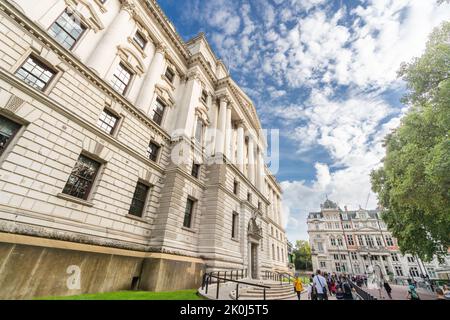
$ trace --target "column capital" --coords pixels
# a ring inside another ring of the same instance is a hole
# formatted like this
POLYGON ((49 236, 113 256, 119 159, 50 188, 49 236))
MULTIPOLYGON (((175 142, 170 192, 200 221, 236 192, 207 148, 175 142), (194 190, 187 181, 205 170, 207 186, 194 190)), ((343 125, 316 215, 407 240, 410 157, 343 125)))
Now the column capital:
POLYGON ((234 122, 235 126, 239 128, 243 128, 244 126, 244 121, 240 119, 239 120, 235 120, 234 122))
POLYGON ((132 16, 134 16, 135 15, 137 11, 136 12, 136 7, 135 3, 131 0, 121 0, 121 10, 125 10, 126 11, 132 16))
POLYGON ((219 99, 221 103, 223 102, 227 104, 228 105, 231 101, 228 95, 226 94, 222 94, 218 96, 218 100, 219 99))
POLYGON ((164 55, 167 51, 167 46, 161 42, 157 42, 156 44, 155 42, 155 53, 159 53, 164 55))

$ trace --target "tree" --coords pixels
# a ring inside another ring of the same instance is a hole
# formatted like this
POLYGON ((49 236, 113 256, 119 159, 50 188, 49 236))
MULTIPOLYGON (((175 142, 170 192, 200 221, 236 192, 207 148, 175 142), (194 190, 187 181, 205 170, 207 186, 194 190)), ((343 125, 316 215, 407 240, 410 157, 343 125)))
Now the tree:
POLYGON ((293 251, 294 255, 294 262, 296 270, 312 270, 311 251, 311 249, 308 241, 301 240, 297 240, 296 245, 293 251))
POLYGON ((445 22, 431 34, 424 54, 410 63, 402 65, 398 75, 406 81, 408 92, 401 101, 411 108, 402 120, 400 127, 387 136, 385 140, 386 155, 381 168, 372 172, 371 177, 373 191, 377 193, 383 210, 383 218, 398 241, 402 252, 417 255, 427 262, 435 255, 442 259, 450 247, 450 22, 445 22))

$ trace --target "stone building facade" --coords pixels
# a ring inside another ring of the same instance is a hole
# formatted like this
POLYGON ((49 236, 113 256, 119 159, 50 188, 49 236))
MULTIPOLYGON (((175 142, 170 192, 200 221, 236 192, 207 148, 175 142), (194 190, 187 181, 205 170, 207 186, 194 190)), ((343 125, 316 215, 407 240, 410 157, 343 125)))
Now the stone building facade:
POLYGON ((321 212, 310 212, 307 220, 310 245, 312 250, 312 261, 314 270, 320 269, 325 271, 339 273, 343 272, 358 275, 367 274, 371 267, 378 273, 381 271, 385 277, 402 280, 413 278, 419 280, 424 276, 428 276, 432 279, 440 278, 441 271, 447 270, 450 263, 450 256, 447 257, 445 262, 441 264, 435 259, 429 264, 414 256, 401 254, 397 241, 387 229, 386 225, 381 219, 380 210, 366 210, 360 209, 355 211, 341 210, 337 204, 327 199, 321 206, 321 212))
POLYGON ((209 271, 247 269, 249 277, 258 278, 266 271, 287 271, 286 239, 281 210, 281 188, 264 163, 267 144, 253 103, 231 78, 224 65, 213 53, 203 33, 184 43, 155 0, 1 0, 0 9, 0 298, 60 295, 138 288, 144 290, 169 290, 198 287, 203 273, 209 271), (68 287, 69 278, 75 284, 68 287))

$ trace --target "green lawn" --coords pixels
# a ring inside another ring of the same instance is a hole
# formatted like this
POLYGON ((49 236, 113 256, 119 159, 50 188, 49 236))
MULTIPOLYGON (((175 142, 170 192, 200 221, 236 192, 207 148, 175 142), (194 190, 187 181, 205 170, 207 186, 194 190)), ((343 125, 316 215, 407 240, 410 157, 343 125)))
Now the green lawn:
POLYGON ((54 297, 48 297, 38 298, 38 300, 203 300, 203 298, 197 295, 197 290, 193 289, 194 290, 185 290, 170 292, 155 292, 133 291, 126 291, 105 293, 91 294, 78 295, 74 296, 54 297))

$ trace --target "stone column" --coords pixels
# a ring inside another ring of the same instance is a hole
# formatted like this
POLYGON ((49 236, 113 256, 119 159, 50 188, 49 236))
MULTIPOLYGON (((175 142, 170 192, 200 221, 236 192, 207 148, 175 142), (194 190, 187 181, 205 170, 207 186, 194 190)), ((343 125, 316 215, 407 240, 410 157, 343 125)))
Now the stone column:
POLYGON ((238 120, 237 125, 237 156, 236 163, 242 173, 244 173, 244 148, 245 144, 244 131, 243 122, 238 120))
POLYGON ((209 94, 207 98, 207 103, 209 118, 210 116, 211 121, 208 128, 207 127, 206 147, 206 151, 208 156, 210 156, 214 154, 215 144, 215 137, 217 125, 217 107, 215 103, 213 105, 213 99, 211 94, 209 94))
POLYGON ((219 153, 224 154, 225 149, 226 127, 227 107, 228 101, 226 97, 222 96, 221 98, 220 96, 220 104, 219 115, 218 124, 216 132, 216 148, 215 150, 216 154, 219 153))
POLYGON ((231 112, 232 114, 231 104, 227 104, 226 117, 226 123, 225 142, 225 153, 228 159, 231 160, 232 144, 232 143, 231 139, 232 135, 231 112))
POLYGON ((165 64, 164 60, 165 48, 162 44, 155 44, 155 53, 150 65, 146 73, 144 80, 140 89, 138 97, 136 102, 136 106, 141 109, 147 114, 150 114, 152 107, 152 103, 155 91, 155 87, 163 72, 164 72, 165 64))
POLYGON ((260 161, 260 153, 259 146, 256 151, 255 168, 255 174, 256 186, 259 191, 260 189, 261 177, 259 173, 260 161))
POLYGON ((89 57, 87 61, 87 65, 92 68, 103 78, 106 76, 109 67, 113 61, 117 51, 116 46, 124 42, 131 31, 133 25, 130 21, 134 14, 135 6, 130 0, 122 0, 120 11, 105 31, 102 37, 89 57))
POLYGON ((254 185, 255 181, 255 172, 254 168, 255 166, 254 149, 254 145, 253 138, 250 134, 248 137, 248 177, 252 184, 253 183, 254 185))

